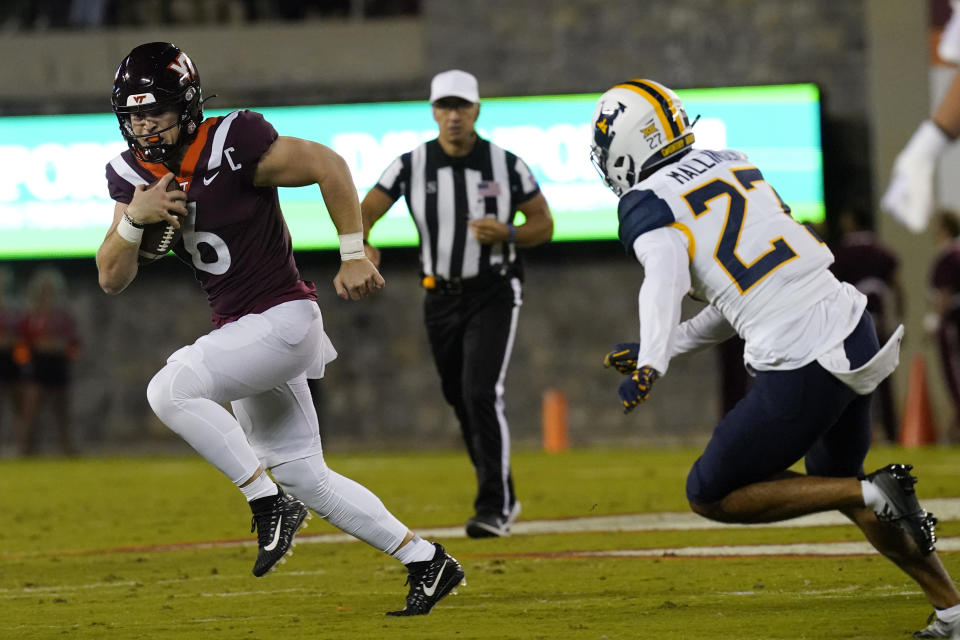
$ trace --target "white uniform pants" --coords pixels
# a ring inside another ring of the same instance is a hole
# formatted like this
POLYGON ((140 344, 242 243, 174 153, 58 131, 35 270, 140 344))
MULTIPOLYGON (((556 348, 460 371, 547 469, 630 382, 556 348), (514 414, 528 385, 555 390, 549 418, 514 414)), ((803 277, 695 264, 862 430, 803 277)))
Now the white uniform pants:
POLYGON ((306 378, 322 378, 325 365, 337 356, 323 329, 321 313, 314 301, 299 300, 280 304, 260 314, 250 314, 209 333, 171 355, 165 367, 151 380, 147 392, 149 402, 160 419, 238 486, 252 477, 259 465, 269 468, 278 482, 332 524, 387 552, 398 547, 408 529, 386 510, 378 498, 362 486, 329 470, 323 460, 318 421, 306 378), (231 403, 233 415, 221 405, 231 403))

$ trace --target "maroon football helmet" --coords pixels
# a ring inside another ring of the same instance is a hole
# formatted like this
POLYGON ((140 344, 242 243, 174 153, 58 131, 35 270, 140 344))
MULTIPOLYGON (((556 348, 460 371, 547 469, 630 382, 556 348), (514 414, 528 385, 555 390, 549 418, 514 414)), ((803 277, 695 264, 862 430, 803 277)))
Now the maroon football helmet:
POLYGON ((113 110, 118 117, 121 133, 132 151, 142 160, 153 163, 163 162, 172 157, 181 145, 188 144, 194 137, 202 120, 202 94, 197 68, 187 54, 171 43, 154 42, 141 45, 133 49, 118 67, 113 84, 112 101, 113 110), (159 140, 157 131, 140 137, 134 134, 130 121, 131 114, 149 114, 173 110, 179 114, 177 122, 169 128, 179 127, 180 133, 177 144, 166 144, 159 140))

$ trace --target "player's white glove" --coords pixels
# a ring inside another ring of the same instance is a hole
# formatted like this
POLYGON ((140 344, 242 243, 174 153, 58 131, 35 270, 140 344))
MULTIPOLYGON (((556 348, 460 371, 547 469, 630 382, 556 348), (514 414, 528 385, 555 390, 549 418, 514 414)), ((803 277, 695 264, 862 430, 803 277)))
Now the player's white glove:
POLYGON ((897 220, 913 232, 918 233, 926 229, 934 207, 934 175, 937 162, 951 140, 939 127, 930 120, 925 120, 917 129, 895 160, 889 185, 881 200, 881 207, 888 212, 897 220))
POLYGON ((952 13, 941 34, 937 52, 940 58, 947 62, 956 65, 960 65, 960 1, 956 0, 951 0, 952 13))

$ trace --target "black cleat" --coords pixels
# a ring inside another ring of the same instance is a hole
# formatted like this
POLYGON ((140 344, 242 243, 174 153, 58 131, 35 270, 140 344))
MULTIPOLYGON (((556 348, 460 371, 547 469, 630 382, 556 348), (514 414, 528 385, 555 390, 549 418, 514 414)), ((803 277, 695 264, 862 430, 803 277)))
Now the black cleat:
POLYGON ((465 530, 468 537, 473 538, 504 537, 509 536, 511 531, 511 526, 516 520, 520 514, 521 506, 519 502, 515 502, 508 516, 500 514, 478 514, 469 519, 465 526, 465 530))
POLYGON ((934 551, 936 542, 935 527, 937 520, 933 515, 926 512, 919 504, 914 489, 917 479, 911 475, 912 465, 891 464, 863 477, 880 491, 884 499, 883 509, 875 512, 879 520, 896 524, 912 537, 922 554, 927 556, 934 551))
POLYGON ((293 545, 295 535, 309 515, 307 507, 299 500, 281 491, 277 495, 255 500, 250 504, 254 511, 251 523, 251 532, 258 531, 258 554, 253 571, 254 576, 260 577, 269 572, 278 562, 282 563, 293 545))
POLYGON ((436 550, 432 560, 406 564, 409 574, 406 583, 410 585, 404 609, 387 613, 388 616, 411 616, 428 614, 437 603, 463 581, 465 576, 464 570, 457 560, 448 554, 440 544, 433 543, 436 550))

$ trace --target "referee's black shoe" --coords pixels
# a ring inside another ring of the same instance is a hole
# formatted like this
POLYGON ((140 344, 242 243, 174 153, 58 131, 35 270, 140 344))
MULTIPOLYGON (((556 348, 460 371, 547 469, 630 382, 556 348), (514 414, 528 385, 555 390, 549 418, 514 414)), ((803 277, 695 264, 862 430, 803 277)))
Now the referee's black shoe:
POLYGON ((447 553, 440 544, 434 542, 435 554, 431 560, 407 564, 408 572, 407 583, 410 587, 404 609, 387 613, 388 616, 412 616, 428 614, 434 606, 464 580, 465 572, 457 560, 447 553))
POLYGON ((468 537, 473 538, 506 537, 510 535, 511 530, 511 526, 517 519, 521 510, 521 506, 520 502, 515 502, 508 516, 500 514, 477 514, 468 520, 465 526, 465 531, 468 537))
POLYGON ((253 571, 254 576, 261 577, 274 568, 276 564, 284 562, 294 543, 294 537, 310 514, 307 507, 299 500, 287 494, 278 486, 279 491, 277 495, 254 500, 250 503, 253 514, 251 525, 251 532, 258 531, 258 554, 253 571))

